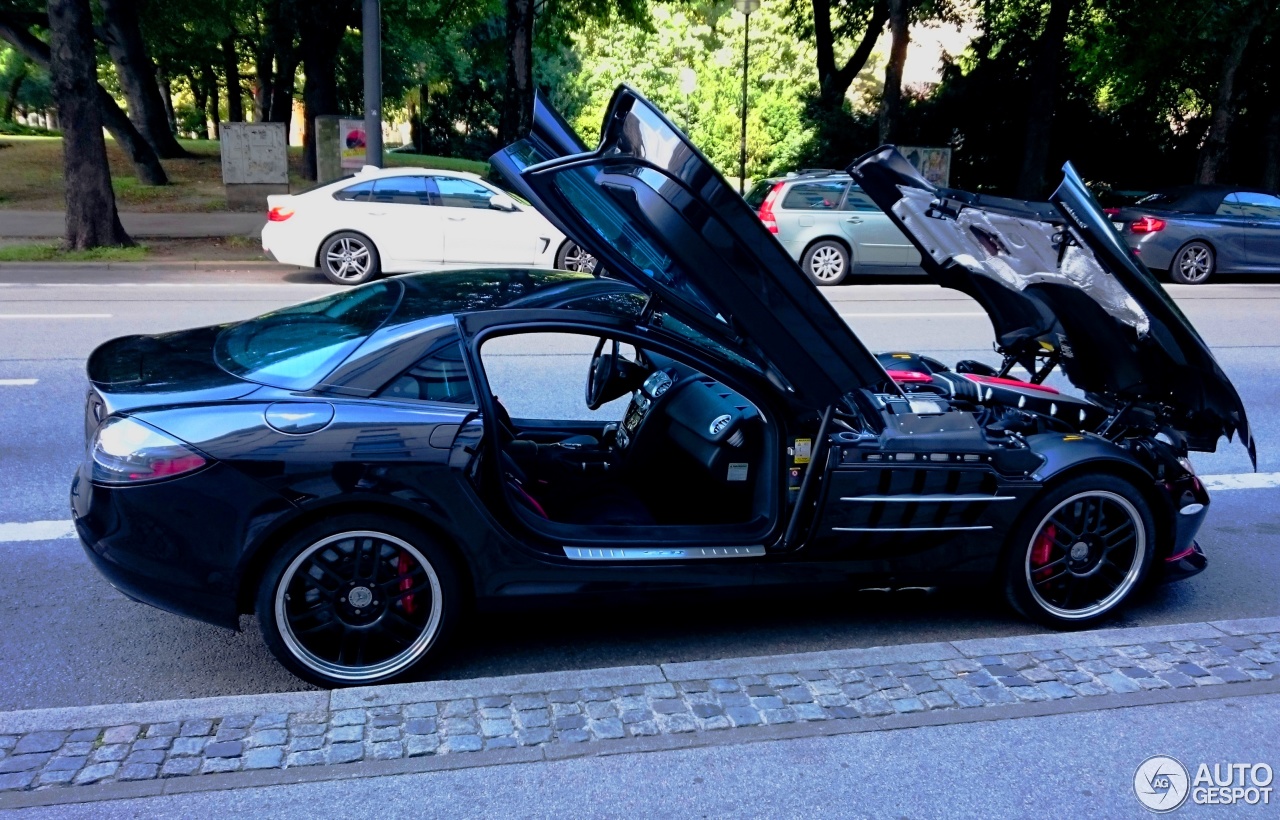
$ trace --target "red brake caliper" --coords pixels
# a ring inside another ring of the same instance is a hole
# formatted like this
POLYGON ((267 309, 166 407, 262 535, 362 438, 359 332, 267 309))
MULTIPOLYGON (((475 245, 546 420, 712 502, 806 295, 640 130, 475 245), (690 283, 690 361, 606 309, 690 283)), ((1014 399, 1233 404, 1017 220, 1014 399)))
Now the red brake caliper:
MULTIPOLYGON (((407 552, 401 551, 399 554, 397 564, 397 574, 402 575, 409 571, 411 564, 411 559, 407 552)), ((402 598, 403 607, 406 614, 413 614, 415 606, 414 594, 409 594, 402 598)), ((399 588, 402 592, 412 588, 412 579, 406 577, 400 581, 399 588)))
POLYGON ((1049 563, 1051 550, 1056 537, 1056 527, 1052 523, 1045 526, 1041 531, 1032 548, 1030 559, 1033 572, 1033 578, 1039 579, 1047 576, 1050 570, 1038 569, 1049 563))

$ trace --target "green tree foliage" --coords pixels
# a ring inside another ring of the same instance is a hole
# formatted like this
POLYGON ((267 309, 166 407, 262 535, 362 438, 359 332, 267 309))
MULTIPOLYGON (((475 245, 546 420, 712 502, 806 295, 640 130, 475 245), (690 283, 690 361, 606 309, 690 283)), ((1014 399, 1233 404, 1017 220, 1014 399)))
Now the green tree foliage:
MULTIPOLYGON (((721 169, 731 170, 738 166, 743 58, 743 19, 727 1, 687 6, 672 4, 655 6, 649 26, 588 23, 572 34, 573 51, 582 66, 551 91, 553 99, 589 144, 598 133, 606 105, 618 83, 630 83, 661 107, 721 169)), ((788 171, 802 161, 815 134, 804 118, 806 98, 817 91, 811 47, 791 36, 783 5, 766 3, 751 19, 751 50, 748 101, 748 176, 788 171)))

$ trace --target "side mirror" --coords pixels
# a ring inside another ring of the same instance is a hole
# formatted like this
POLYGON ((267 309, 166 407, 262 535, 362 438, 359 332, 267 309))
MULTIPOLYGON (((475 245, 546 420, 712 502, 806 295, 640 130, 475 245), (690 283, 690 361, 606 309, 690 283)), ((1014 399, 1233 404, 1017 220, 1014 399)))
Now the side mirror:
POLYGON ((504 194, 497 194, 489 198, 489 207, 501 211, 515 211, 517 207, 513 199, 504 194))

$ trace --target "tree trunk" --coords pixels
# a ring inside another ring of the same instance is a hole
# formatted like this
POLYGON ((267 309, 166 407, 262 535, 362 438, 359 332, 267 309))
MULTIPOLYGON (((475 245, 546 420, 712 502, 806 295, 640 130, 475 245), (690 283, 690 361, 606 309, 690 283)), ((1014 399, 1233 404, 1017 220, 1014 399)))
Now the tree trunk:
POLYGON ((255 56, 255 79, 253 87, 253 117, 256 122, 264 122, 269 121, 271 109, 271 96, 273 81, 273 52, 271 48, 269 36, 265 36, 261 45, 255 56))
POLYGON ((527 134, 531 125, 534 99, 533 68, 534 0, 506 0, 507 76, 499 127, 500 142, 511 143, 527 134))
POLYGON ((239 69, 239 60, 235 42, 236 34, 233 30, 221 43, 223 57, 224 75, 226 80, 228 113, 227 120, 231 122, 240 122, 244 121, 241 79, 239 69))
POLYGON ((296 8, 290 0, 277 0, 272 5, 276 15, 271 31, 271 49, 275 60, 267 121, 285 123, 287 132, 292 116, 297 70, 300 58, 299 50, 295 43, 297 32, 296 8))
POLYGON ((1243 22, 1234 32, 1225 57, 1221 65, 1221 72, 1209 125, 1201 151, 1197 171, 1196 182, 1200 184, 1215 184, 1228 151, 1227 141, 1235 112, 1235 76, 1242 62, 1250 38, 1261 22, 1265 3, 1255 1, 1243 22))
POLYGON ((1058 81, 1069 19, 1075 0, 1051 0, 1048 16, 1037 46, 1037 54, 1031 70, 1025 142, 1016 196, 1031 200, 1039 196, 1044 185, 1045 168, 1048 158, 1058 81))
POLYGON ((220 134, 220 102, 217 77, 211 65, 206 64, 202 68, 201 81, 205 88, 205 95, 208 108, 206 118, 208 126, 208 139, 218 139, 220 134))
POLYGON ((835 59, 835 46, 831 23, 830 0, 812 0, 814 19, 815 45, 820 92, 819 101, 822 107, 831 113, 842 108, 846 94, 852 82, 864 67, 889 16, 888 0, 877 0, 872 10, 872 15, 860 41, 853 54, 842 66, 837 66, 835 59))
POLYGON ((168 77, 162 77, 159 82, 160 90, 165 109, 166 116, 168 120, 170 130, 176 134, 177 132, 177 122, 175 113, 172 102, 172 93, 171 82, 168 77))
POLYGON ((157 82, 157 70, 147 51, 140 28, 138 0, 98 0, 103 12, 104 29, 109 37, 106 42, 107 49, 115 66, 121 89, 126 99, 130 118, 147 141, 159 156, 171 158, 189 156, 176 139, 170 127, 157 82))
POLYGON ((316 3, 299 10, 299 22, 300 48, 305 76, 303 94, 305 122, 303 176, 313 181, 317 177, 315 129, 315 117, 340 113, 337 90, 336 67, 337 52, 355 5, 345 8, 346 15, 338 14, 343 9, 335 9, 329 4, 316 3))
POLYGON ((197 129, 196 139, 208 139, 207 96, 205 88, 202 82, 198 80, 193 72, 188 71, 186 75, 195 105, 195 110, 200 113, 203 124, 201 128, 197 129))
POLYGON ((913 2, 909 0, 889 0, 889 24, 891 32, 891 49, 885 72, 885 79, 879 114, 879 140, 882 144, 891 142, 896 136, 901 115, 902 101, 902 79, 909 43, 909 16, 913 2))
POLYGON ((1273 91, 1271 106, 1268 116, 1266 134, 1264 140, 1264 151, 1262 185, 1268 191, 1275 191, 1280 190, 1280 91, 1273 91))
POLYGON ((17 102, 17 98, 23 83, 26 78, 28 69, 27 64, 24 62, 22 69, 15 74, 11 81, 8 89, 4 108, 0 119, 7 121, 12 121, 15 107, 17 102))
MULTIPOLYGON (((129 155, 139 181, 148 185, 162 185, 167 183, 167 177, 156 153, 140 134, 112 97, 99 85, 96 92, 96 101, 100 108, 99 121, 111 134, 113 138, 129 155)), ((0 38, 8 41, 32 62, 52 73, 52 58, 50 45, 39 39, 26 26, 14 25, 11 20, 0 17, 0 38)))
POLYGON ((62 138, 66 192, 66 247, 77 250, 108 246, 123 246, 132 244, 121 223, 116 208, 102 128, 102 107, 96 96, 103 92, 97 82, 94 38, 89 0, 49 0, 48 6, 51 61, 50 72, 52 89, 61 121, 66 125, 62 138))

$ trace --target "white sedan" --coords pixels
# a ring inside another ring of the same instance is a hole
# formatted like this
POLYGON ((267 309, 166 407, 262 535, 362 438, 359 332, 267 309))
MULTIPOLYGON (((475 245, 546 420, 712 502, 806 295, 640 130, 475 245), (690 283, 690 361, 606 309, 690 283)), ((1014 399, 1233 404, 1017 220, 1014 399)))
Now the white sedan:
POLYGON ((474 173, 415 168, 375 168, 368 166, 355 175, 299 194, 268 196, 268 221, 261 232, 264 252, 281 263, 320 268, 332 283, 358 285, 381 273, 394 273, 460 266, 490 265, 548 267, 588 271, 596 263, 530 206, 518 202, 474 173))

